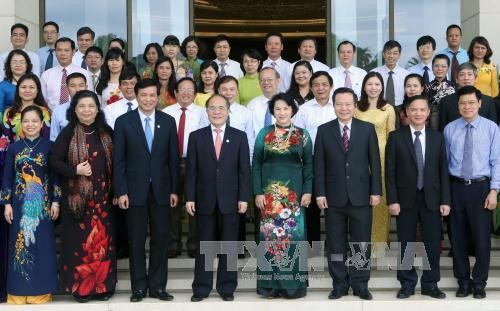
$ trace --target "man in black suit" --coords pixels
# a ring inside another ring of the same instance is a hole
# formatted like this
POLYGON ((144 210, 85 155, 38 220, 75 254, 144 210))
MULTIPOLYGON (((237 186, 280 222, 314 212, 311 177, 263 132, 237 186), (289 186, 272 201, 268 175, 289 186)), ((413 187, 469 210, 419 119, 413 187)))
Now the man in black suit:
POLYGON ((206 261, 211 268, 213 259, 207 256, 207 243, 203 241, 232 241, 235 245, 221 248, 232 252, 232 256, 224 255, 219 255, 216 289, 224 301, 233 301, 233 294, 237 285, 237 271, 228 271, 228 263, 230 259, 235 260, 229 265, 236 269, 238 232, 239 214, 245 214, 247 207, 247 203, 250 193, 250 166, 248 141, 245 132, 233 128, 226 124, 229 113, 230 102, 221 95, 214 95, 207 100, 206 107, 210 123, 208 127, 202 128, 190 134, 188 145, 185 194, 186 200, 186 209, 189 214, 196 217, 199 243, 195 263, 195 274, 192 286, 193 294, 191 298, 193 302, 201 301, 208 296, 213 286, 213 272, 205 270, 206 261))
MULTIPOLYGON (((407 243, 416 241, 417 222, 421 223, 422 239, 430 266, 430 270, 424 270, 421 280, 421 294, 437 298, 446 298, 445 294, 438 288, 437 283, 440 279, 440 248, 442 224, 441 216, 448 216, 450 209, 450 194, 447 157, 443 134, 425 126, 427 118, 431 114, 427 97, 423 95, 418 95, 408 99, 406 111, 409 121, 409 125, 390 133, 386 147, 385 166, 386 173, 385 178, 387 194, 387 204, 391 215, 396 216, 398 241, 402 244, 398 260, 399 264, 405 253, 407 243)), ((403 263, 412 265, 411 269, 398 266, 397 275, 401 287, 397 294, 397 298, 403 299, 413 295, 418 279, 417 274, 413 266, 414 253, 408 252, 403 263)))
POLYGON ((349 286, 353 288, 353 294, 368 301, 373 298, 367 286, 370 275, 370 250, 372 215, 371 207, 379 204, 382 190, 381 181, 381 167, 378 144, 376 133, 373 125, 364 121, 353 119, 357 98, 354 92, 348 88, 338 88, 333 95, 334 108, 337 118, 318 127, 314 151, 315 156, 314 160, 315 190, 318 207, 325 210, 329 271, 333 281, 333 289, 327 298, 332 299, 337 299, 348 294, 349 286), (347 259, 347 235, 350 229, 352 258, 347 259))
POLYGON ((178 203, 177 189, 178 169, 179 165, 177 133, 175 120, 170 116, 155 109, 158 101, 159 88, 156 82, 151 79, 146 79, 138 82, 134 88, 138 104, 138 109, 133 110, 119 117, 115 123, 114 144, 114 187, 119 207, 127 210, 127 222, 130 250, 130 255, 129 259, 132 291, 131 302, 142 301, 148 289, 150 297, 169 301, 174 297, 165 291, 166 286, 168 265, 167 253, 168 249, 170 208, 178 203), (148 217, 150 225, 150 242, 149 273, 146 269, 146 261, 145 246, 147 231, 148 217))
MULTIPOLYGON (((442 133, 447 124, 461 117, 458 107, 458 98, 456 92, 441 99, 439 113, 439 129, 442 133)), ((477 67, 471 62, 467 62, 459 65, 457 80, 457 90, 465 86, 474 86, 477 76, 477 67)), ((496 104, 491 97, 483 94, 482 97, 482 104, 478 114, 498 124, 498 120, 496 104)))

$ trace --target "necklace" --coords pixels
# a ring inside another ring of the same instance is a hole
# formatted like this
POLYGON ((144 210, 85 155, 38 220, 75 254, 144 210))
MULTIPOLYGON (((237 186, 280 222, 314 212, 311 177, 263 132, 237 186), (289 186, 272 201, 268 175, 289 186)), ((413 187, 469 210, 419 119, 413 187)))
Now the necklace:
MULTIPOLYGON (((276 123, 274 124, 275 130, 275 135, 277 142, 281 143, 284 142, 289 141, 291 135, 294 130, 294 128, 293 124, 291 124, 286 135, 282 135, 278 132, 278 128, 276 123)), ((284 129, 285 131, 286 133, 286 129, 284 129)))
POLYGON ((87 133, 87 132, 84 131, 84 134, 89 135, 93 134, 95 131, 96 130, 92 130, 92 131, 87 133))
POLYGON ((35 145, 31 147, 27 144, 26 139, 27 138, 23 139, 23 141, 26 146, 30 151, 30 152, 34 151, 32 150, 35 149, 39 143, 40 143, 41 139, 38 140, 35 145))

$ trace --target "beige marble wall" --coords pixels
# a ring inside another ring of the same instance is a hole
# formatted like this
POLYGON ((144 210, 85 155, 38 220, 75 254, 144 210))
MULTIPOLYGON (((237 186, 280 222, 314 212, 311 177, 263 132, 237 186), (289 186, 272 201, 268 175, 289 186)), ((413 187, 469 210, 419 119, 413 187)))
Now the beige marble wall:
POLYGON ((35 51, 39 46, 39 36, 40 28, 39 24, 40 0, 0 0, 0 53, 11 49, 10 38, 10 27, 15 23, 23 23, 29 27, 29 39, 27 47, 30 50, 35 51))

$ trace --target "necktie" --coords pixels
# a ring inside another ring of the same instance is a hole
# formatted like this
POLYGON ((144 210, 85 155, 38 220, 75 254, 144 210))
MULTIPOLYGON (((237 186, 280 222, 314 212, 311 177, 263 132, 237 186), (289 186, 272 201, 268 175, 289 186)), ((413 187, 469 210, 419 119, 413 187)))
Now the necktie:
POLYGON ((350 74, 349 71, 346 70, 344 71, 345 75, 344 87, 349 88, 353 89, 352 88, 352 83, 350 78, 350 74))
POLYGON ((186 113, 185 115, 186 108, 182 107, 181 109, 182 111, 181 115, 179 119, 178 132, 178 141, 179 151, 179 155, 181 158, 183 154, 184 140, 185 124, 186 118, 186 113))
POLYGON ((228 64, 224 63, 221 63, 220 66, 221 68, 219 74, 219 78, 221 78, 225 76, 226 76, 225 67, 228 64))
POLYGON ((273 61, 271 64, 272 68, 276 69, 277 65, 277 63, 273 61))
POLYGON ((458 75, 458 70, 459 64, 457 56, 458 52, 458 51, 455 53, 451 52, 453 55, 451 65, 451 81, 454 85, 456 83, 456 79, 458 75))
POLYGON ((467 179, 471 179, 473 175, 473 164, 472 159, 473 145, 472 126, 469 122, 466 127, 466 133, 464 143, 463 155, 462 164, 462 168, 461 172, 462 174, 462 178, 467 179))
POLYGON ((425 66, 423 67, 424 71, 423 77, 424 81, 424 83, 426 86, 429 82, 429 72, 428 74, 429 67, 427 66, 425 66))
POLYGON ((416 137, 414 142, 414 146, 416 158, 417 170, 418 173, 417 178, 417 189, 419 190, 423 189, 424 183, 424 159, 423 155, 422 146, 419 137, 422 133, 419 131, 415 131, 414 133, 416 137))
POLYGON ((94 89, 97 85, 98 79, 98 75, 94 73, 92 75, 92 79, 94 87, 94 89))
POLYGON ((346 125, 344 125, 343 130, 342 140, 346 153, 349 149, 349 138, 348 133, 349 127, 346 125))
POLYGON ((215 145, 214 143, 215 149, 215 151, 217 160, 219 159, 222 146, 222 139, 220 133, 221 135, 222 130, 218 128, 214 129, 215 133, 216 131, 215 145))
POLYGON ((150 117, 146 117, 145 120, 145 136, 147 143, 149 151, 151 152, 152 148, 153 137, 152 130, 150 125, 150 121, 151 121, 150 117))
POLYGON ((66 69, 63 69, 62 72, 61 84, 60 91, 60 96, 59 103, 61 104, 65 103, 69 101, 69 91, 66 84, 67 74, 67 73, 66 69))
POLYGON ((272 124, 272 116, 269 110, 270 109, 266 107, 266 112, 264 122, 264 127, 266 127, 272 124))
POLYGON ((44 70, 47 70, 53 67, 53 60, 54 54, 53 56, 54 49, 49 49, 49 55, 48 55, 44 70))
POLYGON ((131 102, 127 102, 127 107, 128 105, 127 112, 128 112, 132 110, 132 103, 131 102))
POLYGON ((85 61, 85 56, 82 56, 81 68, 86 69, 87 69, 87 67, 85 61))
POLYGON ((396 105, 395 100, 395 94, 393 76, 394 72, 393 71, 389 71, 389 75, 387 80, 386 91, 386 100, 393 106, 395 106, 396 105))

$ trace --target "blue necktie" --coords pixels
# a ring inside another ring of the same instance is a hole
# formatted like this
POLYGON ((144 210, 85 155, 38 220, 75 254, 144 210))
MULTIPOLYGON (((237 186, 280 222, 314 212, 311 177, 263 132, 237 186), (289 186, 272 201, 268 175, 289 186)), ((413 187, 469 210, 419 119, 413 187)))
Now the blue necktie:
POLYGON ((415 131, 414 133, 416 137, 414 143, 415 153, 416 157, 417 171, 418 175, 417 176, 417 188, 418 190, 422 190, 424 186, 424 159, 422 147, 419 137, 422 133, 419 131, 415 131))
POLYGON ((146 117, 145 120, 145 136, 148 146, 149 151, 151 152, 152 148, 153 136, 152 131, 150 125, 150 121, 151 121, 150 117, 146 117))
POLYGON ((264 127, 266 127, 272 124, 272 116, 268 108, 266 108, 266 112, 264 122, 264 127))
POLYGON ((466 127, 466 133, 464 141, 463 157, 462 162, 461 177, 465 179, 471 179, 473 175, 473 160, 472 162, 473 145, 472 126, 469 122, 466 127))
POLYGON ((132 103, 131 102, 127 102, 127 106, 128 106, 127 112, 131 111, 132 109, 132 103))
POLYGON ((54 49, 49 49, 49 53, 44 70, 47 70, 53 67, 53 60, 54 54, 53 56, 54 49))

